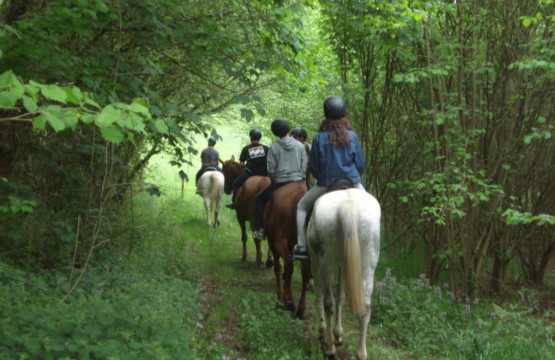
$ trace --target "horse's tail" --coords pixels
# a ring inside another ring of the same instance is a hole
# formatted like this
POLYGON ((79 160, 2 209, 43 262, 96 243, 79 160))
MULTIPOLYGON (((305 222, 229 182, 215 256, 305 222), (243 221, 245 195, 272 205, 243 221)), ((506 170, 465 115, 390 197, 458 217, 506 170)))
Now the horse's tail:
POLYGON ((353 314, 358 314, 366 312, 366 307, 364 302, 362 286, 361 261, 360 247, 358 237, 358 215, 356 211, 355 204, 352 199, 348 199, 342 203, 340 212, 340 223, 343 233, 344 244, 343 248, 343 261, 342 272, 344 287, 350 309, 353 314))
POLYGON ((211 210, 213 209, 215 205, 218 198, 219 184, 218 177, 218 173, 215 171, 211 174, 210 179, 210 204, 211 210))

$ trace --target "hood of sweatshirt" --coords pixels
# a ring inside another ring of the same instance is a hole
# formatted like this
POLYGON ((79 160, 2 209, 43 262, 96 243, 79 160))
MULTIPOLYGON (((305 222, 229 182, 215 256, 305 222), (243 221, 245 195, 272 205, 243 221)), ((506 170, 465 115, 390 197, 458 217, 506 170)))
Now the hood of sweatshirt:
POLYGON ((284 150, 291 151, 295 145, 295 143, 298 141, 293 138, 293 137, 288 136, 278 140, 277 142, 284 150))

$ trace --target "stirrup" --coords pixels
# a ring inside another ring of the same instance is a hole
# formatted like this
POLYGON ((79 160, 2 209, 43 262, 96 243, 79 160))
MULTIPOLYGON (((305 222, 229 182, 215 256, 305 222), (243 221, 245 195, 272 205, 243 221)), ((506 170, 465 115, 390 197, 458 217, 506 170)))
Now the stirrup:
POLYGON ((308 259, 309 257, 308 251, 306 247, 303 249, 297 245, 296 244, 293 250, 292 257, 295 259, 301 260, 308 259))
POLYGON ((253 238, 257 239, 258 240, 264 240, 264 239, 266 236, 264 229, 260 229, 253 232, 253 238))

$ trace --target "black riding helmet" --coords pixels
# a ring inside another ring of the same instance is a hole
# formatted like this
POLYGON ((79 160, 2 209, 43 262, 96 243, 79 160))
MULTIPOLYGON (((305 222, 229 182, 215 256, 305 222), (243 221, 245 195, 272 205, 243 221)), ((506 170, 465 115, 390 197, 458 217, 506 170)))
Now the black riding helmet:
POLYGON ((249 136, 251 140, 260 140, 262 135, 260 130, 256 128, 254 129, 253 129, 249 132, 249 136))
POLYGON ((210 145, 214 146, 216 143, 216 139, 214 137, 210 137, 208 140, 209 145, 210 145))
POLYGON ((300 127, 296 127, 291 131, 290 136, 295 137, 304 137, 305 140, 307 137, 307 131, 300 127))
POLYGON ((286 135, 289 131, 289 127, 288 122, 283 119, 278 118, 273 121, 271 125, 271 130, 275 136, 282 137, 286 135))
POLYGON ((326 99, 323 106, 324 110, 325 117, 332 120, 339 119, 343 118, 346 114, 346 107, 345 103, 341 97, 337 96, 331 96, 326 99))

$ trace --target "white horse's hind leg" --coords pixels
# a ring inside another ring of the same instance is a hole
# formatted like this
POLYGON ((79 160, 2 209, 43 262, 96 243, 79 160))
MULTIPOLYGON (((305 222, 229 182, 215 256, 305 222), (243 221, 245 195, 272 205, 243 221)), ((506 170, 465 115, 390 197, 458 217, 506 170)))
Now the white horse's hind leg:
POLYGON ((338 287, 336 295, 336 305, 335 310, 336 308, 335 324, 334 333, 335 341, 334 341, 336 345, 341 345, 343 340, 342 315, 342 310, 345 298, 344 283, 342 280, 341 269, 338 276, 338 287))
POLYGON ((371 297, 373 292, 374 282, 374 268, 370 264, 369 260, 365 259, 363 263, 363 272, 362 276, 363 278, 364 300, 366 307, 366 312, 359 315, 360 331, 357 355, 357 360, 367 360, 366 338, 367 334, 367 329, 371 314, 371 297))
POLYGON ((320 269, 320 273, 321 285, 323 293, 323 303, 325 327, 324 334, 323 348, 325 356, 331 356, 335 354, 335 341, 333 333, 333 326, 332 322, 335 308, 335 301, 333 291, 333 275, 329 269, 320 269))
POLYGON ((210 207, 210 198, 209 194, 207 197, 205 194, 204 199, 205 210, 207 219, 207 226, 209 227, 211 226, 210 213, 211 212, 210 207))
POLYGON ((357 360, 367 360, 366 342, 367 328, 369 322, 371 311, 370 313, 370 308, 368 305, 368 310, 364 313, 359 315, 360 332, 359 339, 357 355, 357 360))

